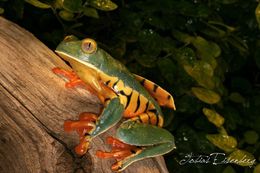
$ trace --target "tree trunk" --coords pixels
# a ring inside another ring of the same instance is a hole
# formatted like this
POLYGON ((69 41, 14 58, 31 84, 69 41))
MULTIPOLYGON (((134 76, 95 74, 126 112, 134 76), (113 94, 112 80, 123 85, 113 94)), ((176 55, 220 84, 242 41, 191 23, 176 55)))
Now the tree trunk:
MULTIPOLYGON (((64 80, 52 73, 51 69, 57 66, 62 68, 69 69, 69 67, 49 49, 31 34, 18 26, 0 17, 0 172, 7 173, 35 173, 46 172, 50 173, 57 172, 67 173, 80 172, 108 173, 112 172, 110 168, 114 161, 113 159, 100 159, 95 156, 96 149, 106 150, 110 150, 103 140, 109 135, 113 134, 114 129, 94 139, 91 144, 91 148, 85 156, 81 157, 77 156, 74 152, 74 147, 78 142, 78 136, 74 133, 68 134, 63 131, 63 121, 70 119, 77 119, 80 112, 92 112, 97 113, 101 107, 97 98, 86 91, 82 89, 66 89, 64 86, 64 80)), ((123 173, 137 173, 141 172, 158 173, 168 173, 162 157, 151 158, 133 164, 126 169, 123 173)))

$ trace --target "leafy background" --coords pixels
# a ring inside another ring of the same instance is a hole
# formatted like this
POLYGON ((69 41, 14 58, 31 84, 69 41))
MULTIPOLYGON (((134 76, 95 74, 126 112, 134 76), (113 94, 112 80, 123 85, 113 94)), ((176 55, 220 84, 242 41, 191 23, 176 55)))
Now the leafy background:
POLYGON ((167 166, 170 172, 184 173, 188 172, 199 173, 213 172, 220 173, 251 172, 260 173, 260 143, 259 139, 260 129, 260 75, 259 71, 260 65, 260 6, 258 1, 252 0, 167 0, 113 0, 56 0, 0 0, 0 14, 6 18, 15 22, 27 29, 53 50, 65 35, 73 34, 81 38, 90 37, 98 41, 99 45, 113 56, 125 64, 131 71, 154 81, 172 93, 176 100, 177 111, 173 112, 165 109, 165 127, 175 135, 176 139, 177 150, 165 156, 167 166), (257 159, 253 167, 246 164, 224 164, 220 165, 204 164, 190 164, 180 165, 179 163, 187 154, 206 155, 216 152, 225 152, 229 158, 242 159, 244 156, 249 159, 257 159))

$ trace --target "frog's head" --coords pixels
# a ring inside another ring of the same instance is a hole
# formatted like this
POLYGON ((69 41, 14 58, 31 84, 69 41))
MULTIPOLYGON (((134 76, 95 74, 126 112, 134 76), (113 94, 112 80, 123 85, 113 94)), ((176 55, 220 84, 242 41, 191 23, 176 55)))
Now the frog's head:
POLYGON ((93 69, 100 69, 105 60, 106 54, 106 52, 99 48, 98 47, 96 42, 92 39, 88 38, 81 40, 80 40, 74 36, 67 36, 58 46, 55 51, 55 52, 65 60, 69 62, 71 62, 76 61, 85 65, 93 69))

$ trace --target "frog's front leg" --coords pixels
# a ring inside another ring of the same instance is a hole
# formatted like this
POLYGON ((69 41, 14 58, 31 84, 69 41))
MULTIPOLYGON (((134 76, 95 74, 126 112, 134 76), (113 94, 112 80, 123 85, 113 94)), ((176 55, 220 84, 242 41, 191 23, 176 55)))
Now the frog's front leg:
POLYGON ((79 115, 79 120, 73 121, 69 120, 65 121, 64 126, 64 130, 67 132, 76 131, 79 135, 80 139, 80 143, 74 148, 77 154, 81 155, 85 154, 88 148, 90 140, 112 127, 122 118, 124 109, 123 104, 121 104, 120 100, 115 93, 101 82, 97 81, 97 78, 93 78, 93 76, 82 76, 88 80, 88 85, 86 84, 87 82, 78 77, 75 72, 65 70, 58 68, 54 68, 53 71, 56 74, 66 77, 68 81, 65 85, 67 87, 75 87, 79 85, 85 86, 87 90, 97 95, 102 103, 105 105, 99 117, 95 114, 86 112, 79 115))
POLYGON ((80 118, 79 120, 75 121, 65 121, 64 126, 65 131, 69 132, 74 130, 78 132, 80 138, 80 142, 75 148, 76 153, 80 155, 82 155, 86 153, 90 142, 93 138, 106 131, 110 128, 114 126, 122 117, 124 109, 118 97, 106 101, 106 106, 103 110, 99 117, 97 117, 94 115, 90 113, 85 113, 85 116, 81 117, 80 118))
POLYGON ((91 91, 91 93, 96 95, 96 92, 89 86, 78 77, 75 72, 62 69, 58 67, 56 67, 52 69, 53 73, 57 74, 58 75, 64 76, 68 81, 65 83, 65 87, 69 88, 73 88, 78 86, 82 86, 86 88, 90 93, 91 91))

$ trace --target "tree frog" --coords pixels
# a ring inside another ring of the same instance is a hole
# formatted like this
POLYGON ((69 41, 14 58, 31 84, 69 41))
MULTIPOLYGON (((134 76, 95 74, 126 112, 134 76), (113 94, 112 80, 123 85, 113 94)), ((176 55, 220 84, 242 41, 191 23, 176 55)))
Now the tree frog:
POLYGON ((118 161, 110 168, 115 171, 121 171, 134 162, 146 158, 158 156, 169 152, 176 148, 173 135, 169 132, 162 128, 163 124, 163 115, 160 106, 165 106, 175 110, 174 99, 169 93, 156 84, 147 79, 129 72, 125 66, 102 49, 98 47, 97 43, 92 39, 88 38, 80 40, 73 36, 67 36, 58 46, 55 51, 60 57, 69 62, 73 70, 73 73, 59 68, 54 68, 53 72, 57 74, 63 75, 69 80, 65 86, 72 87, 79 85, 83 85, 92 93, 98 96, 104 106, 99 116, 92 113, 81 113, 78 121, 65 121, 64 126, 65 131, 77 131, 80 137, 80 143, 75 149, 78 154, 82 155, 87 152, 90 141, 95 137, 106 131, 115 125, 122 119, 124 120, 118 128, 114 137, 108 137, 107 142, 113 146, 111 152, 97 151, 96 155, 101 158, 114 158, 118 161))

